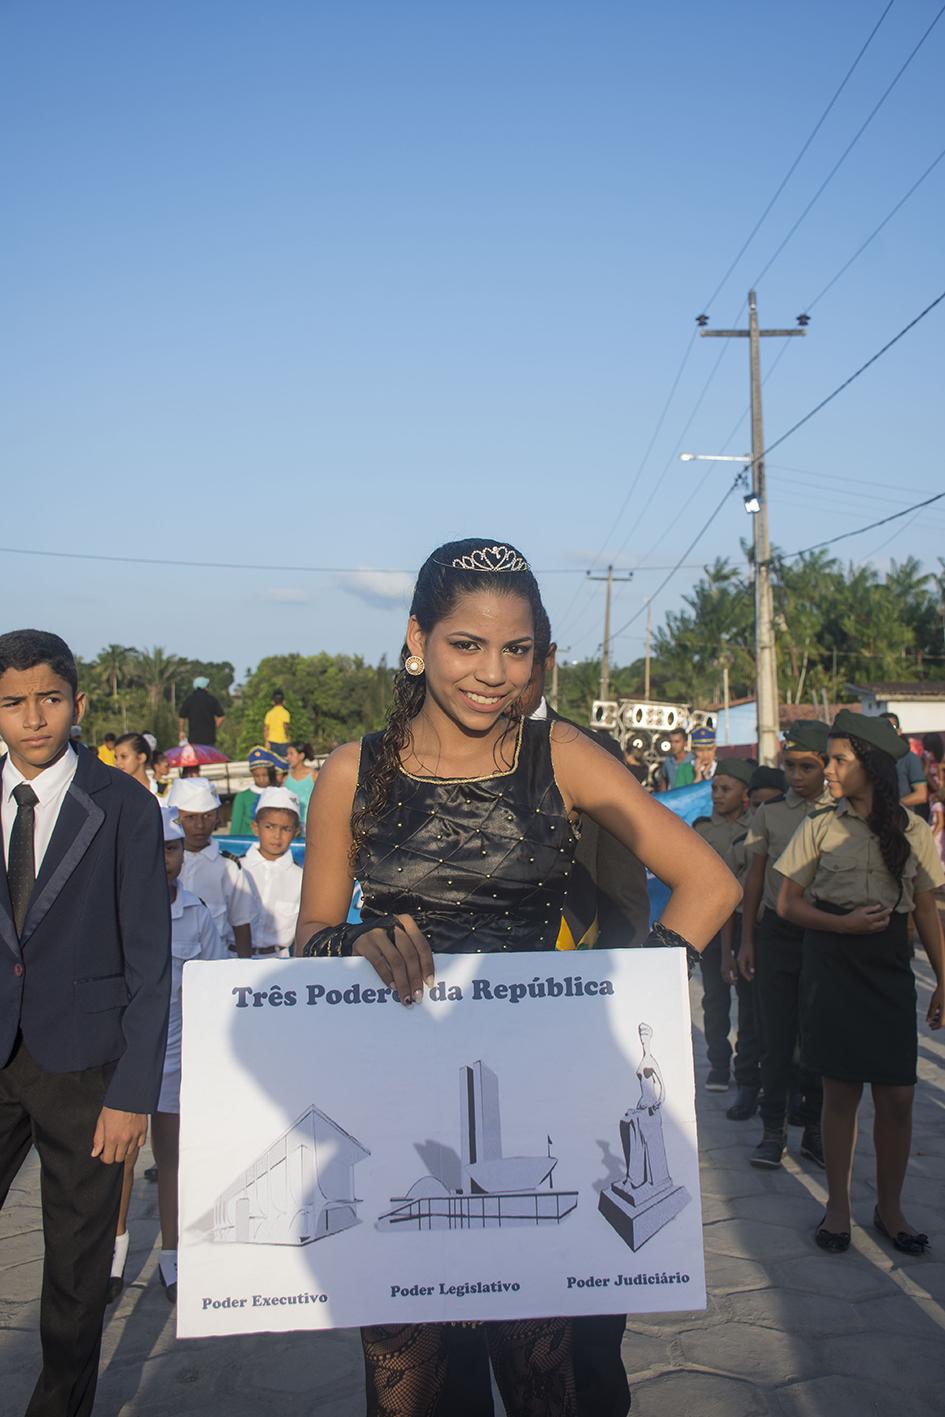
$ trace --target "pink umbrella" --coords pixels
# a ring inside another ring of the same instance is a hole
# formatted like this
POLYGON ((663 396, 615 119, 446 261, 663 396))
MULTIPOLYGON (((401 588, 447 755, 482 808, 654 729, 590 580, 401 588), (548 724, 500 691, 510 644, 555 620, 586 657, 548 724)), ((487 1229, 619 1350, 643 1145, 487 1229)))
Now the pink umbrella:
POLYGON ((166 754, 166 758, 171 766, 180 767, 218 763, 224 763, 230 760, 220 749, 213 746, 185 743, 178 747, 169 749, 166 754))

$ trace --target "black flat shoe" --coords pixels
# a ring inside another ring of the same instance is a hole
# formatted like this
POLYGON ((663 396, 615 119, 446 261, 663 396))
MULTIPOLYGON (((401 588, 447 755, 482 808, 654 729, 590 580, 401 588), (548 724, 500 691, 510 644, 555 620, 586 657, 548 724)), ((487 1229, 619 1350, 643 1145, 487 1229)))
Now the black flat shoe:
POLYGON ((883 1222, 876 1207, 874 1211, 873 1223, 876 1230, 893 1244, 894 1248, 908 1255, 917 1256, 926 1253, 931 1247, 929 1237, 923 1233, 899 1231, 895 1236, 889 1231, 883 1222))
POLYGON ((745 1121, 753 1117, 757 1111, 759 1088, 742 1085, 738 1087, 734 1103, 726 1111, 727 1119, 735 1121, 745 1121))
POLYGON ((851 1242, 851 1236, 849 1231, 839 1232, 831 1232, 824 1229, 822 1222, 815 1232, 815 1242, 822 1249, 830 1253, 841 1253, 848 1250, 851 1242))

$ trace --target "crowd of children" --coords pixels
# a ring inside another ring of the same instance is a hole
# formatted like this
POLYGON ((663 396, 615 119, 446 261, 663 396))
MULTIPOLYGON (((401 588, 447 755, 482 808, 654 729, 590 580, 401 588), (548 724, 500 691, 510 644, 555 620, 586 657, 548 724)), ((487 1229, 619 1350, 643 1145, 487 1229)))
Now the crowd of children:
MULTIPOLYGON (((172 1303, 177 1297, 178 1164, 182 1029, 181 992, 184 964, 189 961, 287 956, 291 950, 300 901, 302 870, 292 857, 292 845, 301 829, 302 810, 298 796, 274 782, 276 766, 256 758, 244 833, 257 839, 242 857, 223 849, 214 835, 220 823, 220 800, 207 780, 196 776, 176 777, 162 801, 166 872, 170 896, 172 971, 170 1015, 161 1089, 157 1107, 151 1118, 151 1143, 156 1164, 145 1175, 156 1182, 162 1241, 158 1269, 162 1285, 172 1303)), ((137 780, 145 791, 157 791, 150 773, 152 748, 141 734, 124 734, 111 745, 117 767, 137 780)), ((110 1302, 121 1293, 129 1246, 127 1221, 134 1179, 134 1159, 125 1163, 109 1291, 110 1302)))

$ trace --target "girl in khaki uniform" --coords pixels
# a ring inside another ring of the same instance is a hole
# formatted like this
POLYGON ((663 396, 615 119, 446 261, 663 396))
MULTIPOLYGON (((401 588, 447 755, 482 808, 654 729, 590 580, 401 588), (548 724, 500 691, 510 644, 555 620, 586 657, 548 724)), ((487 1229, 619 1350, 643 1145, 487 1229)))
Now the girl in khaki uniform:
POLYGON ((906 749, 887 721, 842 710, 831 727, 826 780, 835 803, 807 816, 774 866, 782 877, 777 913, 804 928, 802 995, 802 1064, 824 1078, 823 1141, 829 1192, 827 1210, 815 1237, 821 1248, 838 1253, 850 1244, 850 1179, 863 1083, 872 1084, 878 1194, 873 1225, 901 1251, 919 1255, 929 1247, 928 1237, 911 1228, 901 1210, 901 1193, 909 1154, 917 1055, 916 992, 907 937, 907 915, 914 910, 916 926, 937 981, 927 1014, 930 1027, 941 1028, 943 1005, 942 936, 934 893, 945 881, 945 875, 927 824, 900 805, 894 762, 906 749))

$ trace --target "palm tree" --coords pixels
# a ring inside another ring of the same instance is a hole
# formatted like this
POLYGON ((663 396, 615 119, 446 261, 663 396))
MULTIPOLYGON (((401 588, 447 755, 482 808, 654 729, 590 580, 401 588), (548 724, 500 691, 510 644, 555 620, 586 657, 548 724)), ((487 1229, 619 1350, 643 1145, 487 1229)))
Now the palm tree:
POLYGON ((116 644, 110 644, 100 651, 94 663, 97 675, 108 688, 113 704, 117 704, 119 689, 127 678, 135 653, 132 648, 116 644))
POLYGON ((149 705, 153 714, 162 699, 166 698, 168 688, 181 672, 183 662, 179 656, 167 654, 163 647, 156 646, 151 649, 137 653, 135 663, 136 675, 140 680, 146 692, 149 705))

